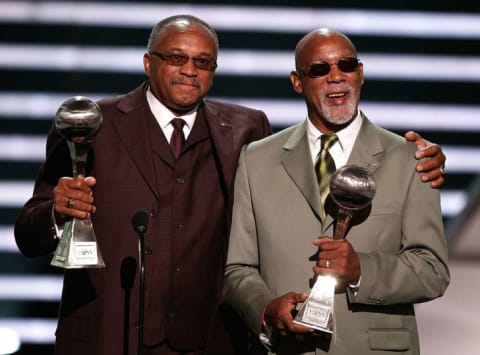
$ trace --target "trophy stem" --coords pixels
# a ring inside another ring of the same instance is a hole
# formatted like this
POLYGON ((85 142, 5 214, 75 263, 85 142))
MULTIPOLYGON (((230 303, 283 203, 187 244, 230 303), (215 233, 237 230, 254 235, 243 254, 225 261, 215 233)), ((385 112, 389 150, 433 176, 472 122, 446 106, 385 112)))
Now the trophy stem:
POLYGON ((353 211, 342 207, 339 207, 337 220, 334 235, 334 240, 340 240, 344 239, 351 220, 352 219, 353 211))
POLYGON ((67 145, 68 145, 72 162, 73 173, 73 177, 85 176, 87 157, 90 145, 89 143, 79 143, 71 141, 67 141, 67 145))

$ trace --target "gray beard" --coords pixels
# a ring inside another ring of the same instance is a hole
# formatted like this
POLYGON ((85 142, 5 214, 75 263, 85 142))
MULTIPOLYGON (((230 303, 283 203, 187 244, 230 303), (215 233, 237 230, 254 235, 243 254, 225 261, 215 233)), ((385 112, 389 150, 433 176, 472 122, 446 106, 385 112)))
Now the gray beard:
POLYGON ((327 88, 325 88, 325 94, 322 93, 322 97, 321 101, 322 105, 321 113, 325 120, 331 124, 336 125, 343 125, 347 123, 353 119, 357 111, 357 104, 355 99, 356 95, 356 92, 350 85, 346 84, 342 87, 347 89, 351 94, 348 100, 344 105, 338 106, 333 105, 329 105, 325 96, 326 94, 327 88))
POLYGON ((353 101, 355 100, 350 100, 344 105, 340 106, 332 106, 322 105, 322 114, 326 121, 334 125, 343 125, 353 119, 355 114, 356 114, 357 108, 353 101))

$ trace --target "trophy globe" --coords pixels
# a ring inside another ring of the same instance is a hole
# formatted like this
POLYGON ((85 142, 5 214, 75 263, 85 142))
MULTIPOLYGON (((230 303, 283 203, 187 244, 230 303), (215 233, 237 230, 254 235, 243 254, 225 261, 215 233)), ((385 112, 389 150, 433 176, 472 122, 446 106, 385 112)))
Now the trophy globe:
POLYGON ((330 195, 332 199, 338 207, 337 221, 334 235, 334 239, 343 239, 349 226, 353 213, 358 210, 364 209, 370 205, 375 195, 376 187, 376 183, 372 173, 366 168, 357 165, 349 164, 341 167, 331 176, 330 185, 330 195))

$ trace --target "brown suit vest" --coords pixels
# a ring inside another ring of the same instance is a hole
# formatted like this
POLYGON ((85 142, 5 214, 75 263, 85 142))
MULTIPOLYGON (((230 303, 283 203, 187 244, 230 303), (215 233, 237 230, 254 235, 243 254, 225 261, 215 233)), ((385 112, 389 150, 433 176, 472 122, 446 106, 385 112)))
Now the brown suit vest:
POLYGON ((145 344, 155 344, 167 340, 172 347, 178 350, 192 350, 204 347, 220 296, 225 252, 225 240, 227 236, 226 215, 226 197, 222 191, 222 182, 213 146, 205 119, 200 113, 178 159, 174 159, 169 146, 154 118, 149 121, 150 138, 157 181, 157 188, 160 196, 157 213, 153 218, 160 218, 162 230, 150 230, 145 244, 151 256, 148 260, 149 276, 146 281, 147 293, 145 307, 145 344))

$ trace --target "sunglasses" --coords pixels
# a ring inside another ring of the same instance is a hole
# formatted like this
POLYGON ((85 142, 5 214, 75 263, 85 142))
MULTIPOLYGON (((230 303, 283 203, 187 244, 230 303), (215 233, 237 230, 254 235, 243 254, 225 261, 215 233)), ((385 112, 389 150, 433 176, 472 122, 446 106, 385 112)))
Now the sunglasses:
POLYGON ((167 62, 168 65, 177 66, 182 66, 186 64, 191 58, 196 68, 201 69, 199 70, 214 71, 217 67, 216 61, 210 58, 197 56, 191 57, 185 54, 168 54, 156 52, 150 52, 150 54, 158 57, 167 62))
POLYGON ((341 72, 345 73, 349 73, 354 71, 358 68, 359 64, 359 58, 343 58, 336 63, 328 64, 330 63, 323 62, 311 64, 309 67, 299 68, 303 73, 312 78, 316 78, 321 77, 327 75, 330 71, 332 65, 336 65, 341 72))

